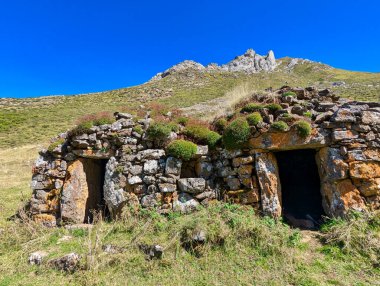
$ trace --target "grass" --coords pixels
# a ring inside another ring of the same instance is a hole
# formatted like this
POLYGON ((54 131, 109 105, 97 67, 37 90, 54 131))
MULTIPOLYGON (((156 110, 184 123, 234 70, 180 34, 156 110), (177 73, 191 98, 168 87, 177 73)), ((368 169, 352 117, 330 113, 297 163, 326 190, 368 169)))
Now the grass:
POLYGON ((69 230, 62 228, 43 228, 30 222, 25 224, 6 220, 30 197, 29 183, 31 163, 34 159, 39 146, 30 145, 25 147, 0 150, 0 156, 7 167, 0 169, 0 206, 1 210, 0 223, 0 285, 181 285, 206 285, 377 285, 380 278, 380 271, 375 263, 379 250, 379 218, 375 216, 352 217, 350 221, 330 221, 322 229, 322 234, 302 232, 268 218, 261 218, 255 214, 251 208, 227 204, 213 204, 207 209, 201 208, 198 212, 188 215, 181 215, 174 213, 166 217, 147 211, 138 214, 127 211, 122 220, 114 222, 97 221, 93 230, 69 230), (67 274, 51 269, 47 265, 31 266, 27 263, 28 255, 37 250, 44 250, 48 252, 48 259, 55 258, 74 251, 82 255, 82 269, 72 274, 67 274), (165 248, 163 260, 147 261, 138 248, 139 243, 160 244, 165 248), (205 245, 189 251, 185 250, 181 244, 190 234, 198 229, 206 230, 207 240, 205 245), (105 244, 111 244, 126 248, 125 253, 113 254, 104 254, 100 248, 105 244), (65 236, 72 236, 67 242, 59 240, 65 236))
POLYGON ((203 73, 193 78, 189 78, 183 75, 168 77, 156 82, 133 87, 84 95, 48 97, 29 99, 0 99, 0 148, 26 145, 30 142, 45 142, 50 138, 73 127, 79 117, 92 113, 122 111, 126 109, 137 108, 142 104, 146 104, 153 101, 169 108, 176 108, 187 107, 202 102, 223 97, 228 98, 228 104, 210 114, 205 111, 205 118, 216 117, 224 114, 234 103, 251 94, 253 90, 261 91, 269 87, 277 88, 285 84, 293 86, 304 86, 313 85, 319 88, 329 87, 341 96, 359 100, 380 101, 380 73, 353 72, 332 68, 315 63, 308 63, 297 65, 290 73, 283 68, 291 59, 283 58, 279 70, 272 73, 260 73, 249 75, 237 73, 233 74, 220 72, 211 74, 203 73), (345 81, 347 85, 335 87, 330 84, 336 81, 345 81))
POLYGON ((284 69, 290 59, 284 58, 279 70, 272 73, 258 73, 253 75, 220 73, 200 74, 192 78, 181 75, 134 87, 85 95, 28 99, 0 99, 0 285, 184 285, 288 285, 379 285, 380 277, 379 268, 375 263, 378 253, 379 229, 364 217, 357 217, 347 222, 334 222, 324 230, 322 244, 310 234, 293 230, 279 222, 255 216, 251 210, 232 205, 217 205, 190 215, 182 216, 174 214, 166 218, 152 213, 136 215, 128 214, 123 221, 111 222, 99 221, 92 231, 71 231, 60 228, 50 229, 42 228, 32 223, 20 224, 7 220, 31 195, 29 187, 31 165, 41 145, 30 145, 31 141, 47 145, 48 139, 73 127, 82 116, 93 113, 136 110, 142 112, 145 108, 138 105, 155 102, 169 108, 188 107, 201 102, 224 99, 222 107, 215 111, 204 110, 204 118, 212 119, 230 112, 241 99, 249 96, 253 90, 262 91, 269 87, 277 88, 285 84, 292 86, 304 86, 313 85, 319 88, 329 87, 341 96, 359 100, 380 101, 380 74, 344 71, 315 63, 298 64, 290 73, 284 69), (47 250, 50 258, 57 257, 72 251, 82 253, 85 269, 73 274, 65 274, 44 266, 38 267, 27 265, 28 254, 37 250, 47 250), (182 248, 181 235, 199 227, 205 228, 208 234, 208 242, 199 250, 200 258, 182 248), (158 261, 146 261, 144 255, 138 250, 137 243, 159 243, 165 247, 165 259, 158 261), (110 243, 128 248, 125 253, 105 256, 100 250, 101 244, 110 243), (346 86, 331 87, 331 82, 346 81, 346 86), (65 234, 74 237, 66 242, 58 242, 65 234))

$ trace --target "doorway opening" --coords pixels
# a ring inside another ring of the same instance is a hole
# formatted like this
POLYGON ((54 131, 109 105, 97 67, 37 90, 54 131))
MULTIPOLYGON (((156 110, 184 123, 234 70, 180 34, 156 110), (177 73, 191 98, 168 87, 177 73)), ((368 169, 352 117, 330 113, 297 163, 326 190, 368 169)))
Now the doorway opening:
POLYGON ((105 203, 104 196, 104 188, 103 190, 106 169, 106 165, 108 160, 96 159, 85 159, 86 163, 84 165, 84 171, 86 175, 86 179, 88 191, 88 196, 86 201, 85 212, 85 223, 92 223, 94 219, 94 214, 100 212, 103 217, 108 217, 109 213, 105 203))
POLYGON ((312 149, 285 151, 276 153, 276 157, 278 165, 282 194, 282 211, 284 219, 292 226, 307 229, 314 229, 318 228, 322 222, 322 217, 324 214, 322 203, 322 197, 320 191, 320 180, 317 166, 315 158, 316 151, 312 149))

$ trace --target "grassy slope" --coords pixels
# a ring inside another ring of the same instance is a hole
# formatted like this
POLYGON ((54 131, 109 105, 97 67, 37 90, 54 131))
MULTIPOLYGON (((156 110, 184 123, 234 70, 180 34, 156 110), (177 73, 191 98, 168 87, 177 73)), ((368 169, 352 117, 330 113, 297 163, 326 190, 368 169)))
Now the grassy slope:
POLYGON ((254 90, 262 90, 269 87, 277 88, 285 84, 296 86, 302 86, 315 85, 321 87, 331 87, 331 83, 337 81, 345 81, 348 85, 334 88, 342 96, 359 100, 380 101, 380 74, 352 72, 330 68, 324 65, 313 63, 298 64, 292 72, 288 72, 283 68, 290 59, 284 58, 278 71, 269 74, 265 73, 260 73, 249 76, 242 74, 235 74, 225 73, 178 75, 167 77, 161 81, 149 83, 134 87, 93 94, 76 96, 15 100, 0 100, 0 148, 24 145, 33 142, 44 142, 59 132, 63 132, 74 125, 77 118, 85 114, 103 111, 118 111, 151 101, 161 102, 173 107, 184 107, 208 100, 223 96, 230 89, 244 83, 254 90))

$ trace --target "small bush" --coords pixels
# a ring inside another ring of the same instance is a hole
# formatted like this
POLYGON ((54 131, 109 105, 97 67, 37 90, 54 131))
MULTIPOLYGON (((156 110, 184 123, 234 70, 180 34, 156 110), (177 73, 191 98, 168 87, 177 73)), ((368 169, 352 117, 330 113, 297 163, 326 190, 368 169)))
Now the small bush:
POLYGON ((158 122, 150 125, 147 130, 147 136, 151 139, 155 139, 162 140, 168 138, 172 130, 172 126, 170 124, 158 122))
POLYGON ((246 119, 249 125, 251 126, 255 126, 259 123, 263 121, 263 119, 260 113, 256 112, 255 112, 251 114, 246 117, 246 119))
POLYGON ((286 124, 284 121, 278 121, 273 123, 272 122, 271 126, 273 129, 281 131, 286 131, 288 128, 287 122, 286 124))
POLYGON ((226 148, 229 149, 236 149, 241 148, 244 144, 248 142, 250 135, 250 128, 248 122, 243 118, 237 118, 228 125, 223 135, 223 142, 226 148))
POLYGON ((103 118, 98 118, 93 121, 93 125, 96 126, 98 126, 108 124, 112 124, 114 121, 114 119, 109 117, 105 117, 103 118))
POLYGON ((222 137, 222 136, 216 132, 212 131, 209 131, 207 135, 206 140, 207 145, 211 148, 215 148, 216 146, 220 141, 222 137))
POLYGON ((301 121, 296 122, 295 125, 297 129, 298 134, 303 137, 306 137, 310 135, 312 130, 310 123, 306 121, 301 120, 301 121))
POLYGON ((177 118, 176 122, 179 124, 184 125, 182 126, 186 126, 189 121, 189 118, 185 117, 181 117, 177 118))
POLYGON ((133 127, 133 131, 141 135, 145 132, 144 131, 141 125, 137 124, 139 125, 137 125, 133 127))
POLYGON ((304 116, 310 118, 312 117, 312 115, 311 111, 307 111, 303 113, 304 116))
POLYGON ((65 143, 65 139, 61 138, 54 142, 49 145, 48 150, 51 154, 52 153, 56 147, 65 143))
POLYGON ((290 96, 293 97, 296 97, 296 93, 292 91, 288 91, 284 93, 281 95, 284 97, 290 96))
POLYGON ((250 113, 264 108, 265 107, 261 104, 255 103, 249 103, 245 105, 241 110, 241 112, 248 112, 250 113))
POLYGON ((198 143, 203 144, 207 144, 210 148, 214 148, 217 144, 221 138, 221 135, 220 135, 216 132, 209 130, 207 127, 195 125, 190 125, 192 126, 188 126, 184 131, 184 134, 188 137, 193 139, 198 143))
POLYGON ((192 142, 186 140, 178 139, 180 140, 175 140, 173 141, 168 145, 166 150, 168 155, 181 159, 188 161, 189 160, 194 157, 197 151, 197 145, 192 142))
POLYGON ((227 120, 225 118, 221 118, 217 120, 214 124, 215 129, 220 132, 223 132, 227 126, 228 124, 227 120))
POLYGON ((281 110, 283 109, 281 105, 280 104, 272 103, 267 105, 264 107, 268 109, 272 112, 276 112, 275 111, 281 110))
POLYGON ((68 132, 68 136, 71 137, 79 135, 90 132, 90 128, 93 127, 93 122, 91 121, 87 121, 79 124, 68 132))

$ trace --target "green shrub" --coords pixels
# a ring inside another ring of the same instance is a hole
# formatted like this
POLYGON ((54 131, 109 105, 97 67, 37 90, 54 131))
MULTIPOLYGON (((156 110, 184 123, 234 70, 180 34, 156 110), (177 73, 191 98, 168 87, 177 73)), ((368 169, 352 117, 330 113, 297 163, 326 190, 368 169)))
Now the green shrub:
POLYGON ((168 125, 171 129, 171 131, 176 132, 180 131, 179 130, 178 124, 174 122, 169 122, 168 125))
POLYGON ((220 141, 222 137, 222 136, 216 132, 212 131, 209 131, 207 135, 206 140, 207 145, 211 148, 215 148, 216 146, 220 141))
POLYGON ((54 150, 54 149, 60 145, 64 144, 65 143, 65 139, 61 138, 56 141, 50 144, 48 148, 48 150, 51 154, 54 150))
POLYGON ((270 110, 271 112, 275 112, 276 111, 281 110, 283 109, 281 105, 280 104, 272 103, 270 104, 268 104, 264 107, 270 110))
POLYGON ((244 144, 248 142, 250 135, 250 128, 248 122, 243 118, 237 118, 228 125, 223 135, 223 142, 226 148, 229 149, 236 149, 240 148, 245 145, 244 144))
POLYGON ((93 126, 98 126, 108 124, 112 124, 114 121, 114 119, 110 117, 105 117, 101 118, 98 118, 94 119, 92 123, 93 123, 93 126))
POLYGON ((145 132, 144 131, 141 125, 137 124, 139 125, 137 125, 133 127, 133 131, 141 135, 145 132))
POLYGON ((93 121, 86 121, 79 124, 68 132, 68 136, 71 137, 79 135, 90 132, 90 128, 93 127, 93 121))
POLYGON ((173 141, 168 145, 166 150, 168 155, 181 159, 188 161, 189 160, 194 157, 197 151, 197 145, 192 142, 186 140, 180 139, 179 140, 175 140, 173 141))
POLYGON ((306 121, 302 120, 297 122, 296 121, 295 125, 297 129, 298 134, 303 137, 306 137, 310 135, 312 130, 310 123, 306 121))
POLYGON ((180 124, 184 126, 186 126, 187 122, 188 124, 189 118, 185 117, 179 117, 179 119, 178 117, 176 121, 179 125, 180 124))
POLYGON ((150 125, 147 130, 147 136, 151 139, 157 139, 162 140, 168 138, 172 130, 172 126, 166 123, 157 122, 150 125))
POLYGON ((287 122, 286 124, 284 121, 278 121, 273 123, 272 122, 271 127, 274 129, 281 131, 286 131, 288 128, 287 122))
POLYGON ((303 113, 304 116, 310 118, 312 117, 312 115, 311 111, 307 111, 303 113))
POLYGON ((251 126, 255 126, 259 123, 263 121, 263 119, 260 113, 259 112, 255 112, 251 114, 246 117, 246 119, 249 125, 251 126))
POLYGON ((282 96, 285 97, 289 96, 294 97, 296 96, 296 93, 292 91, 288 91, 284 93, 283 92, 282 96))
POLYGON ((241 112, 248 112, 250 113, 264 108, 265 107, 261 104, 257 103, 249 103, 245 105, 241 110, 241 112))
POLYGON ((217 120, 214 124, 215 128, 220 132, 223 132, 228 124, 227 120, 225 118, 221 118, 217 120))
POLYGON ((198 143, 203 144, 207 144, 210 148, 214 148, 217 144, 221 138, 221 135, 220 135, 216 132, 209 130, 207 127, 198 125, 191 125, 193 126, 189 126, 184 130, 184 134, 188 137, 193 139, 198 143))

